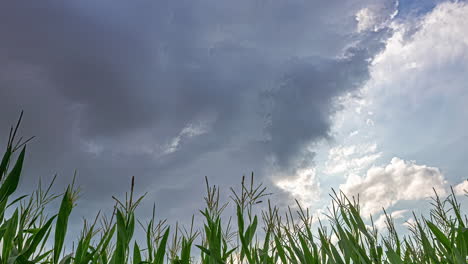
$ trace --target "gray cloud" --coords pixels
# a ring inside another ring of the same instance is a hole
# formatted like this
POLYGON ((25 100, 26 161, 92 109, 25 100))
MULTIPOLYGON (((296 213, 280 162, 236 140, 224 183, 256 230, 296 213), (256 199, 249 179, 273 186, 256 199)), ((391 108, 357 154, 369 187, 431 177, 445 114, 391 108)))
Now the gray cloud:
MULTIPOLYGON (((309 142, 329 137, 330 115, 337 110, 332 103, 333 99, 344 92, 356 89, 368 78, 368 61, 379 49, 386 31, 357 33, 354 15, 368 3, 351 1, 306 2, 302 1, 207 1, 73 1, 65 3, 16 1, 2 4, 0 11, 0 95, 2 99, 0 121, 5 125, 11 123, 20 109, 25 109, 24 135, 37 135, 35 142, 31 144, 27 175, 22 184, 28 188, 37 176, 47 177, 55 172, 59 173, 59 185, 68 182, 75 168, 79 170, 78 182, 83 186, 87 202, 110 203, 110 196, 125 190, 130 176, 135 174, 141 192, 148 191, 153 195, 149 199, 161 197, 161 193, 177 193, 182 202, 194 195, 201 201, 202 180, 205 175, 226 186, 237 181, 242 174, 251 171, 259 172, 259 178, 266 180, 262 174, 268 156, 273 155, 281 168, 288 169, 291 159, 301 154, 303 146, 309 142)), ((178 211, 173 216, 184 214, 186 208, 178 211)), ((5 138, 6 129, 2 129, 0 137, 5 138)), ((175 211, 163 206, 163 212, 175 211)))
POLYGON ((266 97, 271 99, 270 122, 266 129, 272 138, 268 143, 280 164, 284 164, 300 150, 308 145, 310 141, 328 137, 330 125, 330 115, 335 111, 332 102, 336 95, 358 88, 368 77, 368 55, 362 50, 355 50, 347 54, 348 58, 338 59, 304 58, 294 60, 288 63, 286 73, 282 79, 282 83, 276 88, 266 93, 266 97))

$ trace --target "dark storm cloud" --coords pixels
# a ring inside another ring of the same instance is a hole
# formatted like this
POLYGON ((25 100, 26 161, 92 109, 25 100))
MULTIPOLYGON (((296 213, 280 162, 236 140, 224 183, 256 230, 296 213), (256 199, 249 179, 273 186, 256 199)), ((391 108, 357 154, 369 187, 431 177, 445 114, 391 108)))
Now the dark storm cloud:
POLYGON ((282 81, 278 88, 266 93, 266 97, 271 100, 270 123, 267 129, 272 138, 268 143, 280 164, 287 166, 290 158, 292 158, 313 139, 327 138, 330 126, 330 115, 336 111, 332 101, 336 95, 358 88, 368 77, 368 54, 362 50, 356 50, 347 54, 347 58, 331 60, 326 60, 315 57, 290 61, 282 81))
POLYGON ((357 88, 368 76, 368 60, 374 55, 383 36, 379 33, 356 35, 354 14, 367 3, 332 1, 217 1, 82 1, 65 2, 45 1, 11 1, 0 5, 0 96, 2 100, 0 115, 3 137, 7 131, 5 125, 12 122, 19 109, 25 109, 24 134, 38 136, 31 146, 27 179, 59 172, 61 183, 68 182, 75 168, 79 170, 78 182, 83 185, 87 202, 106 201, 101 199, 123 191, 130 176, 136 174, 141 192, 150 190, 151 199, 160 197, 157 191, 188 197, 198 194, 203 186, 202 176, 208 175, 216 182, 228 185, 237 181, 239 176, 250 171, 262 171, 267 156, 273 155, 280 166, 287 168, 292 158, 300 155, 305 144, 328 136, 331 114, 336 110, 332 104, 334 97, 357 88))

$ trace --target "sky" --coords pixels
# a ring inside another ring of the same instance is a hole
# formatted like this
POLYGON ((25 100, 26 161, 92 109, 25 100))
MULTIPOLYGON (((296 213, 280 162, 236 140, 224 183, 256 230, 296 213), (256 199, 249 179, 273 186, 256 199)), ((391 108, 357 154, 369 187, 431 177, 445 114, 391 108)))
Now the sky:
POLYGON ((136 176, 136 194, 147 193, 141 208, 141 216, 149 215, 154 202, 160 217, 181 221, 188 220, 203 205, 204 177, 221 187, 223 200, 228 200, 230 186, 239 184, 242 176, 254 172, 256 182, 262 182, 273 194, 270 198, 279 205, 294 205, 295 199, 320 215, 330 202, 330 189, 342 190, 349 195, 360 195, 363 213, 383 222, 382 206, 403 222, 411 219, 411 210, 427 208, 434 188, 440 195, 448 195, 451 185, 461 200, 467 188, 468 110, 468 3, 464 1, 381 0, 325 1, 281 0, 194 1, 136 0, 25 1, 17 0, 2 3, 0 10, 0 144, 6 144, 9 127, 24 109, 21 135, 36 137, 29 145, 20 190, 25 193, 32 191, 40 179, 45 183, 57 175, 55 190, 62 191, 77 171, 76 183, 81 187, 81 195, 74 212, 75 216, 92 217, 102 208, 112 208, 112 196, 121 197, 129 190, 131 176, 136 176))

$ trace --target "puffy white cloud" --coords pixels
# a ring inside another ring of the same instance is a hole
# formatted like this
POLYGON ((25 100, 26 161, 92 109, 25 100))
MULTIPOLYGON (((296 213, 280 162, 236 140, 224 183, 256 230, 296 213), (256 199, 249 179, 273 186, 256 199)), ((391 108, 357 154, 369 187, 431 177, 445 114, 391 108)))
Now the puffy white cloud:
POLYGON ((462 182, 453 187, 453 190, 456 195, 463 195, 468 193, 468 180, 466 180, 462 182))
MULTIPOLYGON (((444 151, 443 147, 457 141, 462 142, 467 128, 464 121, 468 116, 468 94, 466 89, 468 64, 468 4, 463 2, 446 2, 438 5, 431 11, 425 15, 406 20, 396 19, 390 24, 393 29, 393 35, 385 41, 385 48, 372 62, 370 69, 371 78, 362 89, 358 100, 366 103, 359 105, 359 115, 350 112, 341 119, 348 120, 356 127, 356 116, 361 116, 364 120, 360 130, 364 128, 374 131, 378 138, 377 143, 387 152, 397 155, 413 155, 417 152, 426 153, 424 157, 415 156, 418 160, 426 158, 431 153, 444 151), (403 130, 406 137, 401 137, 403 130), (368 116, 369 111, 374 115, 368 116)), ((457 144, 460 149, 467 149, 457 144)), ((436 161, 443 162, 441 157, 436 161)), ((446 163, 446 167, 454 167, 446 163)))
POLYGON ((403 95, 408 96, 415 102, 419 102, 435 94, 446 94, 457 90, 464 89, 464 85, 458 85, 467 79, 465 73, 468 68, 468 19, 468 4, 462 3, 447 2, 438 5, 434 10, 419 20, 409 22, 393 23, 394 35, 386 41, 386 49, 374 59, 371 69, 371 79, 369 86, 377 96, 383 98, 392 95, 403 95))
MULTIPOLYGON (((468 116, 466 85, 468 66, 468 4, 461 2, 447 2, 441 4, 425 15, 409 20, 396 20, 392 22, 393 34, 385 43, 385 48, 373 61, 370 69, 371 77, 355 100, 366 102, 358 106, 359 111, 348 111, 342 120, 352 120, 355 127, 357 116, 361 116, 362 124, 358 131, 365 133, 366 129, 372 131, 370 139, 366 138, 364 142, 375 141, 384 150, 383 154, 402 155, 420 160, 427 164, 432 164, 435 160, 445 168, 460 166, 450 160, 458 160, 459 149, 465 149, 466 126, 464 121, 468 116), (442 152, 447 153, 441 156, 437 154, 442 152)), ((360 200, 365 214, 378 212, 383 207, 390 207, 403 200, 417 200, 433 195, 432 186, 442 195, 448 194, 445 175, 450 180, 451 174, 444 175, 436 168, 410 162, 394 157, 388 165, 369 169, 363 177, 358 173, 351 173, 341 188, 350 195, 360 194, 360 200)), ((456 194, 463 194, 468 184, 464 182, 454 187, 456 194)))
POLYGON ((303 168, 297 169, 293 177, 279 177, 281 180, 276 181, 276 186, 285 191, 289 194, 295 199, 299 201, 302 205, 306 207, 310 207, 313 203, 317 201, 320 195, 320 183, 317 178, 316 169, 311 167, 307 168, 303 168))
POLYGON ((355 196, 359 195, 363 214, 366 215, 373 214, 379 211, 383 208, 388 208, 403 200, 414 200, 423 199, 433 195, 433 188, 441 195, 446 195, 446 181, 444 176, 438 168, 423 165, 419 165, 412 161, 407 161, 394 157, 388 165, 381 167, 373 167, 367 171, 367 174, 363 177, 355 175, 349 176, 345 184, 340 185, 340 189, 346 194, 350 196, 355 196))

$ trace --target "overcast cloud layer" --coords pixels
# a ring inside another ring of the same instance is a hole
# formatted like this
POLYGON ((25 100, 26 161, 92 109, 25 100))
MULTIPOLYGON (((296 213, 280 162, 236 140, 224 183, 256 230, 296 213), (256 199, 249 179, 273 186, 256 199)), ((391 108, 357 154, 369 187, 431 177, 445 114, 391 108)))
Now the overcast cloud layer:
MULTIPOLYGON (((356 13, 369 4, 365 1, 309 3, 302 1, 167 1, 76 1, 58 4, 52 1, 31 2, 16 1, 2 4, 0 30, 2 41, 0 45, 0 96, 3 102, 0 118, 5 128, 1 132, 5 139, 6 125, 13 121, 21 109, 25 110, 23 134, 37 136, 29 151, 28 172, 22 184, 27 186, 38 177, 48 177, 58 171, 60 184, 70 181, 74 168, 79 170, 78 183, 83 186, 85 200, 100 201, 125 190, 130 176, 136 175, 138 190, 151 192, 151 199, 157 200, 169 194, 181 200, 164 203, 162 210, 177 207, 191 208, 195 197, 201 201, 202 178, 206 175, 216 183, 229 185, 238 181, 241 175, 255 170, 261 180, 268 181, 262 173, 266 165, 272 163, 281 171, 294 171, 298 159, 312 162, 313 153, 307 153, 305 146, 316 140, 329 137, 330 115, 338 109, 331 103, 337 95, 359 88, 369 77, 369 61, 381 47, 381 41, 388 35, 386 29, 357 32, 356 13)), ((391 15, 393 5, 374 5, 385 17, 391 15)))
MULTIPOLYGON (((239 182, 241 175, 253 172, 280 197, 290 195, 311 206, 323 195, 321 186, 341 187, 353 194, 362 193, 369 199, 368 212, 374 212, 382 206, 393 206, 397 200, 415 200, 427 197, 431 184, 446 190, 446 175, 438 167, 449 166, 450 162, 434 164, 427 151, 408 151, 409 146, 421 147, 425 145, 421 131, 427 116, 443 116, 423 110, 433 105, 429 99, 442 93, 440 87, 449 76, 452 81, 446 99, 460 107, 449 110, 460 120, 468 114, 461 105, 466 94, 465 76, 458 66, 466 67, 467 45, 463 16, 468 13, 465 3, 440 3, 436 1, 271 1, 259 0, 145 1, 85 0, 61 2, 16 0, 0 4, 0 123, 0 139, 6 140, 8 125, 14 122, 21 109, 25 110, 22 135, 37 137, 29 146, 26 170, 21 187, 26 191, 31 189, 39 177, 48 179, 58 172, 58 188, 71 181, 74 170, 78 170, 77 183, 84 188, 77 212, 83 215, 94 214, 100 208, 112 204, 111 195, 119 196, 127 190, 131 176, 135 175, 137 193, 149 192, 144 206, 150 207, 155 200, 161 217, 180 218, 196 213, 202 202, 203 177, 208 176, 212 182, 227 187, 239 182), (321 168, 316 164, 324 141, 330 148, 321 168), (403 129, 400 120, 406 125, 405 138, 395 132, 403 129), (413 74, 407 70, 412 65, 420 68, 413 74), (438 46, 440 34, 442 38, 453 37, 438 46), (437 67, 439 75, 428 81, 437 67), (432 89, 422 93, 424 84, 432 89), (379 192, 383 199, 376 199, 375 192, 379 192), (422 186, 424 190, 418 193, 412 192, 422 186)), ((441 121, 436 125, 441 132, 460 142, 465 128, 441 121), (445 132, 449 127, 459 132, 445 132)), ((454 157, 460 156, 462 150, 455 150, 454 157)), ((405 211, 401 210, 394 214, 401 216, 405 211)))

